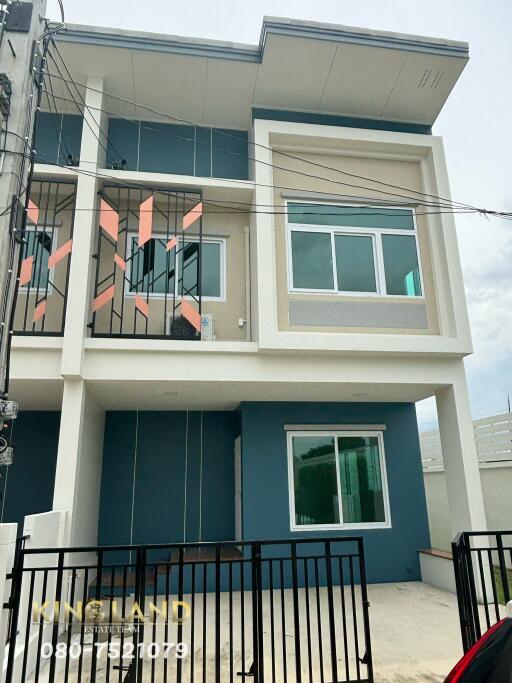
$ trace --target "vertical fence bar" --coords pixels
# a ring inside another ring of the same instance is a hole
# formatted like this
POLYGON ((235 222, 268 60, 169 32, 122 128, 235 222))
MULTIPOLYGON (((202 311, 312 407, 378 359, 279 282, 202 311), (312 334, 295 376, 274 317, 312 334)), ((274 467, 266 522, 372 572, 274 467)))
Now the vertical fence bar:
MULTIPOLYGON (((343 557, 338 557, 341 605, 342 609, 342 626, 343 634, 344 656, 346 680, 350 680, 350 674, 349 651, 348 645, 347 624, 346 604, 345 593, 344 580, 343 561, 343 557)), ((351 577, 351 589, 352 587, 353 576, 351 577)))
POLYGON ((332 573, 331 550, 331 541, 325 541, 325 551, 326 573, 328 607, 329 625, 331 652, 331 658, 332 680, 338 682, 336 645, 336 634, 334 616, 333 596, 332 573))
POLYGON ((317 627, 318 633, 319 661, 320 669, 320 683, 324 683, 323 647, 321 615, 320 582, 319 581, 318 559, 316 556, 314 559, 315 593, 316 599, 317 627))
POLYGON ((85 607, 87 603, 88 591, 89 571, 87 567, 84 567, 84 581, 82 593, 82 603, 84 608, 83 617, 81 624, 80 631, 80 645, 78 667, 77 680, 81 681, 82 670, 83 666, 84 640, 86 624, 85 621, 85 607))
MULTIPOLYGON (((496 533, 497 549, 500 568, 500 574, 503 587, 504 601, 506 605, 511 599, 510 593, 507 570, 504 552, 502 533, 496 533)), ((492 572, 492 566, 491 569, 492 572)))
MULTIPOLYGON (((291 543, 291 558, 292 580, 293 610, 294 628, 295 648, 295 657, 296 679, 297 683, 301 683, 301 656, 300 633, 300 620, 298 599, 298 582, 297 559, 297 544, 293 540, 291 543)), ((335 676, 333 680, 336 681, 337 677, 335 676)))
POLYGON ((459 617, 463 647, 464 653, 470 649, 470 644, 468 636, 468 620, 467 607, 465 597, 465 591, 463 582, 462 561, 463 563, 462 552, 462 536, 458 535, 452 544, 452 555, 454 566, 455 581, 458 600, 458 605, 459 617))
POLYGON ((363 623, 365 642, 365 658, 367 666, 368 679, 369 683, 373 683, 374 679, 373 670, 373 666, 372 651, 370 631, 369 608, 370 604, 368 599, 364 544, 362 538, 357 539, 359 561, 360 579, 363 617, 363 623))
MULTIPOLYGON (((69 611, 67 629, 68 627, 67 640, 67 644, 66 661, 65 668, 64 683, 68 683, 69 674, 70 654, 71 639, 72 635, 73 614, 72 614, 71 610, 69 611)), ((76 570, 72 569, 71 582, 69 602, 70 606, 74 608, 74 601, 76 578, 76 570)))
POLYGON ((474 635, 473 635, 475 643, 481 636, 480 617, 479 615, 474 574, 471 543, 470 537, 466 534, 463 534, 463 540, 466 560, 465 564, 469 583, 469 594, 470 598, 469 603, 472 615, 471 622, 474 635))
POLYGON ((489 629, 491 625, 488 604, 487 591, 486 586, 486 582, 484 574, 484 569, 482 559, 482 552, 480 548, 476 552, 480 579, 482 592, 482 597, 484 608, 487 629, 489 629))
MULTIPOLYGON (((12 606, 11 631, 6 673, 5 683, 13 683, 13 676, 16 645, 16 636, 18 628, 19 611, 23 577, 24 551, 20 549, 15 558, 15 562, 12 575, 12 595, 13 599, 12 606)), ((31 608, 29 604, 29 614, 31 608)))
POLYGON ((272 683, 275 683, 276 679, 275 632, 274 588, 273 573, 273 560, 271 557, 268 562, 269 570, 269 590, 270 612, 270 628, 271 650, 271 661, 272 679, 272 683))
POLYGON ((220 611, 221 605, 221 587, 220 583, 221 579, 221 546, 218 542, 215 547, 215 682, 220 683, 221 675, 221 615, 220 611))
POLYGON ((286 635, 286 622, 285 599, 285 584, 284 561, 281 557, 279 560, 280 576, 280 590, 281 624, 282 655, 283 659, 283 680, 287 682, 287 658, 286 635))
MULTIPOLYGON (((38 683, 39 679, 40 667, 41 662, 40 659, 40 655, 42 647, 42 643, 44 627, 44 618, 41 613, 39 621, 39 629, 37 649, 36 656, 36 665, 34 679, 36 683, 38 683)), ((46 600, 46 596, 48 577, 48 569, 43 569, 43 581, 41 603, 42 605, 46 600)), ((52 652, 52 657, 54 657, 56 653, 52 652)))
MULTIPOLYGON (((33 605, 34 587, 36 572, 33 568, 30 573, 31 575, 28 606, 26 623, 25 644, 23 658, 21 681, 25 681, 28 657, 30 638, 30 631, 32 624, 32 613, 31 606, 33 605)), ((14 639, 11 642, 9 653, 11 649, 11 646, 14 651, 16 645, 14 639)), ((13 633, 12 638, 16 638, 16 633, 13 633)), ((13 581, 14 583, 14 576, 13 581)), ((19 604, 19 597, 18 602, 19 604)))
MULTIPOLYGON (((60 615, 56 608, 57 600, 60 608, 61 602, 64 559, 64 552, 60 551, 58 556, 57 572, 54 605, 54 609, 52 635, 52 655, 50 660, 49 673, 49 682, 52 683, 55 679, 56 661, 56 651, 59 634, 59 629, 60 615)), ((66 649, 66 659, 68 658, 69 654, 66 649)))
MULTIPOLYGON (((358 631, 358 624, 355 591, 355 582, 353 561, 353 557, 349 555, 349 565, 350 587, 351 595, 352 613, 354 634, 355 650, 356 673, 359 681, 361 676, 360 667, 359 634, 358 631)), ((343 576, 342 566, 343 558, 339 558, 340 566, 340 575, 343 576)))
POLYGON ((190 651, 191 655, 190 674, 190 683, 194 683, 194 675, 195 653, 195 591, 196 575, 195 577, 196 564, 192 562, 191 573, 191 628, 190 626, 191 634, 191 644, 190 651))
POLYGON ((306 610, 306 631, 307 643, 308 665, 309 683, 313 683, 312 658, 311 633, 310 608, 309 595, 309 586, 308 563, 308 559, 307 557, 303 559, 304 571, 304 587, 306 610))
MULTIPOLYGON (((95 683, 96 679, 97 657, 98 628, 94 623, 93 628, 92 655, 91 656, 91 666, 90 683, 95 683)), ((96 580, 95 600, 98 605, 101 598, 101 590, 103 567, 103 551, 98 549, 97 556, 97 569, 96 580)))
POLYGON ((259 683, 260 679, 260 643, 259 639, 260 629, 259 602, 259 593, 261 589, 259 585, 258 568, 258 562, 261 555, 261 550, 258 543, 251 543, 251 568, 252 572, 251 576, 252 608, 253 640, 253 671, 255 683, 259 683))
MULTIPOLYGON (((183 594, 184 588, 183 584, 184 578, 183 579, 184 549, 181 544, 178 549, 178 600, 181 604, 183 601, 183 594)), ((182 642, 182 637, 183 629, 181 617, 178 617, 177 636, 177 643, 182 642)), ((182 677, 182 659, 178 657, 177 664, 177 683, 181 683, 182 677)))

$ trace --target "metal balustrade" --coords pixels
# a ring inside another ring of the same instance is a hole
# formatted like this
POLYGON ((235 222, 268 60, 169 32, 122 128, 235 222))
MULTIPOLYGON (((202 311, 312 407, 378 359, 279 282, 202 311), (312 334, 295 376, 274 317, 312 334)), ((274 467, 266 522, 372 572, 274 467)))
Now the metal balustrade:
POLYGON ((21 270, 15 311, 13 332, 17 335, 38 335, 61 336, 64 332, 68 293, 69 276, 74 230, 76 188, 74 182, 38 180, 32 183, 26 226, 22 237, 23 241, 21 253, 21 270))
POLYGON ((100 204, 97 249, 94 255, 95 265, 94 293, 92 306, 91 335, 95 337, 162 338, 198 340, 201 336, 201 268, 203 243, 201 194, 193 191, 160 190, 156 191, 104 185, 100 194, 100 204))

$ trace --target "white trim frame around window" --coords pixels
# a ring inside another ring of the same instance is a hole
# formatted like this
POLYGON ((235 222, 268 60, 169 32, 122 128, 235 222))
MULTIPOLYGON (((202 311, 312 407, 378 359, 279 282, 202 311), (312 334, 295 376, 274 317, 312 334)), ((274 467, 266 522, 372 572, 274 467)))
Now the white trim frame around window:
POLYGON ((339 531, 373 529, 388 529, 392 527, 388 484, 383 432, 375 430, 365 430, 357 431, 352 430, 328 431, 304 430, 298 431, 291 431, 286 433, 287 444, 288 483, 290 526, 290 532, 317 531, 339 531), (338 442, 338 437, 352 437, 356 436, 367 437, 376 437, 378 441, 380 470, 382 484, 385 522, 343 523, 343 509, 341 495, 338 495, 339 518, 341 522, 334 524, 302 525, 296 524, 295 503, 295 494, 293 464, 293 454, 292 439, 298 436, 308 437, 315 436, 332 437, 334 441, 338 493, 341 491, 341 481, 339 469, 338 442))
MULTIPOLYGON (((47 286, 39 288, 30 285, 30 283, 19 287, 19 292, 26 295, 34 294, 38 295, 43 291, 47 296, 53 293, 53 280, 55 268, 54 266, 47 271, 47 286)), ((27 225, 25 228, 25 233, 43 233, 51 235, 51 249, 48 257, 52 254, 58 242, 58 228, 55 226, 41 226, 27 225)), ((34 257, 34 270, 37 266, 36 262, 34 257)), ((35 269, 33 273, 34 276, 35 269)))
POLYGON ((289 293, 326 294, 336 296, 382 297, 386 296, 408 300, 425 300, 425 293, 415 211, 413 207, 363 204, 342 204, 334 202, 305 199, 285 200, 286 245, 287 261, 288 289, 289 293), (288 218, 288 205, 296 203, 338 207, 363 208, 378 208, 410 210, 414 227, 411 231, 407 229, 340 226, 328 226, 317 224, 289 223, 288 218), (294 286, 293 281, 292 242, 292 232, 326 233, 331 235, 331 249, 334 289, 299 288, 294 286), (363 292, 338 290, 336 257, 334 239, 335 235, 358 235, 372 238, 374 257, 376 292, 363 292), (412 235, 415 240, 421 295, 387 294, 382 239, 382 235, 412 235))
MULTIPOLYGON (((219 297, 207 296, 201 296, 202 301, 208 301, 226 303, 226 278, 227 280, 226 263, 227 258, 226 251, 226 239, 221 237, 202 237, 202 243, 220 244, 220 281, 221 291, 219 297)), ((124 293, 126 297, 135 297, 137 293, 130 290, 131 274, 131 264, 132 264, 130 248, 132 238, 138 238, 138 233, 134 231, 127 232, 125 253, 126 261, 126 267, 124 293)), ((149 299, 164 299, 166 295, 162 293, 154 292, 149 292, 149 299)), ((152 235, 152 239, 168 240, 166 234, 157 233, 152 235)), ((197 242, 201 241, 197 237, 185 235, 187 242, 197 242)), ((180 296, 177 290, 179 280, 175 277, 175 286, 174 297, 180 296)), ((176 255, 176 268, 179 269, 179 254, 176 255)), ((194 297, 186 296, 184 298, 191 301, 194 297)), ((138 292, 140 294, 147 296, 147 292, 138 292)), ((172 296, 170 291, 166 296, 172 296)))

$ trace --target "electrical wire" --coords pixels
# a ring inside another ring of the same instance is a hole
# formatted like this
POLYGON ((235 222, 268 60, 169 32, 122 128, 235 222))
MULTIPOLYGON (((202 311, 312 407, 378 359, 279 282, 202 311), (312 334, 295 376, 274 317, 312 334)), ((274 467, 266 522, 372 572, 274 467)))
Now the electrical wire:
MULTIPOLYGON (((402 200, 407 200, 419 205, 430 206, 443 206, 447 207, 458 206, 457 203, 422 201, 417 197, 413 197, 376 188, 365 185, 360 185, 313 174, 279 165, 219 147, 198 141, 163 129, 157 129, 144 123, 125 116, 116 114, 104 108, 97 108, 103 113, 120 118, 132 123, 137 123, 143 128, 163 134, 188 143, 194 142, 195 145, 246 159, 273 169, 300 176, 358 190, 368 190, 382 195, 386 197, 394 197, 402 200)), ((74 101, 56 94, 55 98, 67 102, 74 101)), ((472 207, 460 204, 460 207, 482 212, 476 207, 472 207)), ((346 174, 343 170, 327 167, 330 170, 346 174)), ((370 182, 380 184, 379 180, 368 179, 370 182)), ((279 188, 279 185, 266 185, 266 187, 279 188)), ((302 188, 302 190, 310 193, 311 189, 302 188)), ((122 155, 118 152, 121 160, 123 160, 122 155)), ((103 144, 103 149, 109 154, 103 144)), ((94 134, 97 139, 98 135, 94 134)))
MULTIPOLYGON (((316 162, 279 150, 275 150, 270 147, 253 142, 248 142, 250 144, 295 160, 339 173, 344 175, 406 192, 411 192, 415 195, 434 198, 441 203, 464 208, 486 215, 506 215, 507 212, 503 212, 479 208, 471 205, 423 192, 378 180, 332 167, 316 162)), ((145 105, 140 105, 136 102, 127 98, 122 98, 106 91, 100 91, 94 88, 89 89, 121 101, 143 108, 156 114, 197 128, 197 123, 171 115, 167 112, 162 112, 145 105)), ((373 191, 379 191, 374 188, 356 186, 320 176, 315 176, 291 169, 280 167, 274 164, 261 160, 250 158, 258 163, 264 163, 274 168, 297 174, 304 175, 328 182, 334 182, 349 187, 359 187, 359 189, 369 189, 373 191)), ((78 85, 86 86, 73 80, 55 40, 52 38, 52 43, 74 85, 78 90, 78 85)), ((246 138, 225 130, 221 129, 219 133, 247 142, 246 138)), ((384 195, 404 197, 395 193, 380 191, 384 195)), ((60 78, 66 81, 60 72, 60 78)))
MULTIPOLYGON (((460 202, 437 195, 423 192, 371 178, 360 174, 356 174, 313 161, 299 156, 275 149, 260 143, 249 141, 250 145, 260 148, 270 152, 275 152, 281 155, 300 162, 336 172, 351 177, 367 181, 420 196, 433 198, 441 202, 445 202, 451 204, 456 204, 465 208, 475 209, 482 213, 486 211, 466 203, 460 202)), ((173 115, 167 112, 161 111, 127 98, 122 97, 106 91, 101 91, 94 88, 89 88, 93 91, 99 92, 108 97, 134 106, 175 122, 193 126, 201 127, 198 123, 179 117, 173 115)), ((246 138, 224 129, 219 129, 219 133, 229 137, 247 142, 246 138)), ((87 85, 74 80, 73 83, 87 89, 87 85)), ((62 60, 62 56, 58 48, 56 41, 53 41, 57 52, 62 60)), ((285 169, 291 172, 298 172, 292 169, 285 169)))
MULTIPOLYGON (((442 207, 451 207, 455 210, 463 210, 473 213, 503 217, 507 217, 508 212, 483 209, 455 202, 450 204, 420 201, 415 197, 406 197, 402 195, 365 186, 357 185, 298 171, 253 158, 230 150, 205 143, 196 140, 194 144, 235 156, 241 157, 287 172, 300 175, 319 180, 357 189, 368 190, 382 194, 388 197, 398 197, 401 201, 405 199, 419 206, 442 207)), ((99 111, 111 116, 116 116, 132 123, 137 123, 142 127, 190 143, 193 139, 162 129, 158 129, 148 125, 141 121, 137 121, 129 117, 115 113, 104 108, 98 108, 99 111)), ((311 188, 294 188, 258 183, 251 183, 258 186, 295 191, 311 192, 311 188)), ((356 196, 352 195, 344 195, 352 201, 362 199, 368 202, 377 201, 373 198, 356 196)), ((344 196, 337 193, 326 193, 321 193, 338 198, 344 196)), ((56 99, 70 102, 74 101, 57 95, 56 99)), ((345 173, 339 169, 335 169, 327 166, 327 169, 345 173)), ((373 179, 367 179, 373 182, 380 183, 380 181, 373 179)), ((400 190, 400 186, 387 185, 400 190)), ((118 155, 122 158, 119 151, 118 155)))
MULTIPOLYGON (((86 104, 77 87, 76 89, 82 101, 82 108, 81 108, 68 84, 66 82, 66 87, 71 98, 66 100, 75 104, 78 111, 83 115, 83 119, 100 146, 108 156, 108 147, 104 145, 94 128, 89 121, 88 117, 84 115, 87 110, 93 121, 97 122, 90 107, 86 104)), ((49 50, 48 52, 49 56, 52 60, 60 74, 61 77, 63 75, 49 50)), ((48 70, 48 75, 51 81, 52 75, 48 70)), ((55 102, 55 96, 53 96, 54 104, 55 102)), ((47 95, 48 97, 48 91, 45 91, 47 95)), ((99 126, 97 128, 102 132, 99 126)), ((64 99, 63 97, 58 99, 64 99)), ((108 144, 108 138, 107 140, 107 146, 108 144)))
MULTIPOLYGON (((182 191, 180 189, 172 190, 134 183, 116 182, 116 179, 92 170, 74 167, 73 171, 79 174, 109 182, 105 184, 122 189, 129 189, 150 191, 166 196, 173 197, 177 194, 189 194, 194 195, 186 201, 197 202, 197 193, 182 191)), ((213 214, 238 214, 287 215, 287 210, 283 211, 283 205, 268 205, 269 209, 274 206, 282 210, 270 211, 265 211, 249 208, 242 210, 233 210, 232 206, 225 204, 220 200, 215 201, 202 199, 202 204, 209 206, 214 206, 225 209, 227 211, 203 211, 204 215, 213 214)), ((419 212, 415 210, 415 215, 466 214, 480 213, 472 209, 445 209, 441 207, 437 210, 419 212)), ((97 212, 101 209, 93 207, 79 207, 73 210, 97 212)), ((360 212, 350 214, 358 216, 375 216, 375 210, 371 212, 360 212)), ((396 213, 386 213, 386 207, 382 206, 383 210, 377 214, 396 218, 396 213)), ((318 215, 318 211, 301 211, 300 215, 318 215)), ((70 166, 52 162, 54 165, 68 170, 70 166)), ((339 212, 322 212, 322 215, 339 215, 339 212)), ((393 207, 387 207, 389 211, 393 207)), ((246 203, 249 207, 253 205, 246 203)))
MULTIPOLYGON (((92 112, 92 108, 87 104, 81 93, 79 88, 73 80, 70 72, 59 51, 55 41, 51 40, 58 53, 63 66, 81 101, 83 107, 90 115, 94 122, 96 120, 92 112)), ((96 131, 89 125, 91 131, 108 157, 108 148, 109 144, 122 162, 122 155, 116 147, 114 143, 108 139, 108 134, 103 131, 99 125, 98 128, 100 135, 104 135, 106 146, 101 142, 100 138, 96 135, 96 131)), ((62 72, 50 49, 49 48, 48 54, 58 71, 61 78, 62 76, 62 72)), ((74 103, 79 111, 81 111, 79 105, 66 82, 67 89, 71 96, 74 103)), ((51 79, 51 75, 48 71, 50 77, 51 79)))

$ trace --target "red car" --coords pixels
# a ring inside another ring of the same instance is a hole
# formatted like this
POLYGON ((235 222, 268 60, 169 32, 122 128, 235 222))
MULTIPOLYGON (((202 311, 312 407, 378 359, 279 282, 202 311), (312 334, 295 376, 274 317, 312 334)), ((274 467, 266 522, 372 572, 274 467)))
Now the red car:
POLYGON ((480 639, 463 657, 456 665, 445 680, 445 683, 512 683, 512 603, 508 603, 507 610, 508 617, 503 619, 490 628, 480 639))

